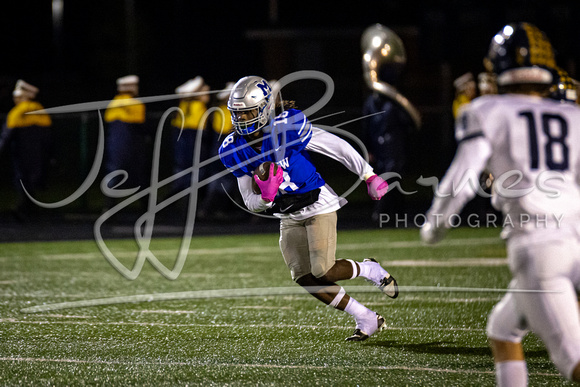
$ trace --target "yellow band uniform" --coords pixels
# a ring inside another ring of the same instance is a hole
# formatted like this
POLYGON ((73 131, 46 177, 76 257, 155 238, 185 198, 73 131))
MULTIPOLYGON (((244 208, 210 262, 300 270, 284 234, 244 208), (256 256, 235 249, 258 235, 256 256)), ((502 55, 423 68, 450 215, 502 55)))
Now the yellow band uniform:
POLYGON ((128 94, 119 94, 109 103, 104 118, 105 122, 121 121, 127 123, 141 124, 145 122, 145 106, 142 102, 128 94))
POLYGON ((181 128, 183 123, 183 129, 204 129, 201 125, 201 120, 204 114, 207 110, 206 104, 204 102, 197 100, 181 100, 179 106, 183 113, 183 117, 181 114, 177 114, 173 119, 171 123, 175 128, 181 128))
POLYGON ((52 123, 50 116, 47 114, 26 114, 26 113, 45 109, 40 103, 35 101, 22 101, 12 108, 8 114, 6 122, 6 126, 10 129, 22 127, 38 126, 43 127, 50 127, 52 123))

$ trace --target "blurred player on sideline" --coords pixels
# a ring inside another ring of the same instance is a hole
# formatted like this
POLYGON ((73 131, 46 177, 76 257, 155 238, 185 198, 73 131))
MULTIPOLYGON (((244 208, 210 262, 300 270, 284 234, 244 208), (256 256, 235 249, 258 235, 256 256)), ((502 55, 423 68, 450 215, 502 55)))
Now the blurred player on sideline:
POLYGON ((228 108, 231 112, 234 132, 225 138, 219 150, 221 160, 237 179, 239 189, 247 208, 255 213, 271 209, 280 220, 280 246, 282 254, 294 280, 322 302, 352 315, 357 323, 355 331, 348 341, 362 341, 385 327, 385 318, 362 305, 345 293, 344 289, 334 282, 362 276, 372 282, 388 296, 394 299, 398 294, 397 283, 391 275, 372 259, 356 262, 349 259, 335 259, 337 237, 336 226, 337 218, 336 211, 346 203, 346 199, 340 197, 327 185, 310 160, 308 152, 316 152, 337 160, 366 182, 369 195, 377 201, 387 192, 388 184, 373 172, 372 167, 344 140, 326 131, 312 126, 302 112, 293 108, 285 101, 280 100, 281 113, 275 117, 276 98, 269 83, 264 78, 249 76, 241 79, 234 85, 228 101, 228 108), (273 166, 269 171, 269 177, 265 182, 251 174, 264 161, 275 162, 279 167, 275 174, 273 166), (261 194, 253 193, 252 180, 258 184, 261 194))
POLYGON ((470 102, 478 96, 493 94, 497 94, 497 88, 496 75, 489 72, 482 72, 478 74, 477 81, 477 86, 472 73, 468 72, 454 80, 453 85, 455 89, 455 97, 452 106, 453 117, 456 119, 460 113, 460 108, 470 102))
POLYGON ((470 173, 475 178, 486 166, 495 177, 492 202, 504 215, 503 237, 507 239, 508 261, 513 278, 510 284, 510 290, 494 308, 489 317, 487 331, 495 361, 496 379, 499 386, 527 386, 527 371, 521 340, 529 328, 541 338, 558 370, 569 380, 580 382, 580 324, 576 290, 580 288, 580 119, 580 109, 576 104, 550 99, 550 91, 553 81, 552 69, 556 68, 553 48, 544 33, 529 23, 507 24, 493 39, 484 62, 487 70, 496 74, 500 94, 477 98, 464 108, 456 124, 456 136, 459 143, 457 154, 439 186, 439 192, 427 214, 427 221, 421 230, 421 238, 429 244, 442 240, 452 214, 458 214, 462 208, 476 193, 477 181, 458 190, 458 183, 470 173), (530 293, 517 290, 532 290, 538 292, 530 293))
POLYGON ((482 72, 478 74, 478 87, 479 95, 481 96, 483 95, 496 94, 498 93, 497 84, 497 77, 494 73, 486 72, 482 72))
MULTIPOLYGON (((144 189, 148 183, 148 178, 146 160, 146 107, 137 97, 139 93, 139 77, 135 75, 127 75, 116 80, 117 89, 118 93, 110 103, 105 111, 104 120, 107 124, 107 131, 105 147, 105 170, 107 174, 120 170, 126 171, 127 179, 124 184, 122 175, 117 175, 108 182, 108 187, 112 188, 122 183, 120 188, 131 187, 140 187, 144 189)), ((115 205, 117 199, 107 196, 103 210, 106 211, 115 205)), ((141 201, 142 206, 146 206, 146 199, 141 201)))
POLYGON ((13 93, 14 106, 7 115, 6 122, 0 135, 0 151, 8 145, 11 153, 14 175, 14 185, 18 193, 18 201, 15 216, 21 220, 26 220, 33 207, 33 203, 27 197, 22 187, 33 197, 44 185, 49 165, 52 148, 52 120, 48 114, 25 114, 30 112, 42 110, 43 106, 36 100, 39 89, 21 79, 17 81, 13 93))
POLYGON ((453 81, 453 85, 455 89, 455 96, 452 105, 453 118, 457 118, 461 107, 467 104, 477 97, 477 87, 472 73, 469 72, 462 75, 453 81))
MULTIPOLYGON (((236 183, 235 177, 231 174, 227 174, 220 178, 212 180, 208 185, 204 200, 203 200, 197 213, 197 218, 202 220, 207 219, 231 219, 231 209, 236 206, 229 200, 228 195, 235 189, 236 183)), ((217 156, 222 140, 233 131, 233 126, 231 118, 231 114, 227 107, 227 102, 229 98, 230 92, 235 83, 229 81, 219 93, 215 94, 215 99, 212 107, 217 109, 210 115, 211 127, 212 130, 208 130, 210 142, 207 148, 209 152, 208 158, 213 158, 217 156)), ((224 169, 223 165, 213 161, 207 168, 208 170, 207 176, 214 176, 223 171, 224 169)), ((239 196, 236 196, 234 202, 241 202, 239 196)))
MULTIPOLYGON (((171 125, 171 136, 173 147, 173 175, 177 174, 187 169, 192 167, 194 150, 196 148, 197 136, 198 131, 203 131, 202 138, 200 161, 205 161, 209 156, 209 140, 210 135, 206 129, 205 124, 202 119, 207 110, 207 105, 210 101, 210 96, 207 92, 209 91, 209 87, 201 76, 196 76, 176 88, 175 92, 182 96, 179 104, 179 108, 183 114, 176 114, 172 120, 171 125), (200 96, 195 94, 200 92, 200 96)), ((188 189, 191 183, 191 176, 187 174, 175 180, 169 197, 181 191, 188 189)), ((206 168, 201 168, 199 178, 200 181, 207 177, 206 168)))

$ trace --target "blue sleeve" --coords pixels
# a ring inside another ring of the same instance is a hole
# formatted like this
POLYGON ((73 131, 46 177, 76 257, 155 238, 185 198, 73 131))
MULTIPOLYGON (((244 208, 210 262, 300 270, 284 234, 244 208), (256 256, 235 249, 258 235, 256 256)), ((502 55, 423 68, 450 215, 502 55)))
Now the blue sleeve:
POLYGON ((237 178, 252 173, 248 173, 247 168, 243 162, 241 161, 236 148, 236 140, 235 133, 230 133, 224 140, 218 151, 220 159, 225 168, 227 169, 237 178))
POLYGON ((284 112, 276 117, 274 123, 272 131, 272 140, 278 142, 273 144, 276 149, 282 146, 287 149, 286 153, 291 152, 300 152, 304 151, 309 142, 312 137, 312 125, 301 111, 294 109, 284 111, 284 112))

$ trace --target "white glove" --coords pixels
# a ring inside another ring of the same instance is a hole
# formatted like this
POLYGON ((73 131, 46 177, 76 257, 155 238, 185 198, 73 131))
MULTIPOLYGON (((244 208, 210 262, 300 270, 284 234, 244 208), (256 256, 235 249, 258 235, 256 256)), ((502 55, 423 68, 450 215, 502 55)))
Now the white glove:
POLYGON ((428 221, 421 227, 420 232, 421 240, 427 244, 435 244, 441 241, 445 237, 446 229, 443 227, 437 227, 431 222, 428 221))

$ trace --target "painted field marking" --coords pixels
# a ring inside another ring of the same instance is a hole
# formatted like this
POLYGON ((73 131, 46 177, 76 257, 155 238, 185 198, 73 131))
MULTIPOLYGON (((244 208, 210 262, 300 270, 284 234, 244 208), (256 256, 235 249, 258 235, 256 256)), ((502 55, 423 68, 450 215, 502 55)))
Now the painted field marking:
POLYGON ((289 310, 294 308, 287 306, 280 306, 282 307, 276 306, 270 306, 252 305, 248 305, 244 306, 233 306, 229 308, 232 309, 263 309, 280 310, 278 309, 289 310))
MULTIPOLYGON (((240 246, 233 247, 209 249, 205 248, 201 249, 189 249, 188 256, 209 255, 226 255, 230 254, 237 255, 241 253, 256 254, 280 254, 278 246, 240 246)), ((362 248, 389 248, 398 249, 424 247, 428 247, 420 241, 381 241, 383 242, 337 244, 337 250, 359 250, 362 248)), ((428 246, 434 248, 450 246, 471 246, 495 244, 503 244, 504 242, 498 238, 466 238, 462 239, 448 239, 435 246, 428 246)), ((50 260, 55 259, 59 260, 74 259, 85 259, 102 258, 101 252, 90 252, 88 253, 52 254, 46 254, 40 255, 41 258, 50 260)), ((173 256, 180 251, 177 249, 170 249, 158 250, 152 249, 155 254, 173 256)), ((136 251, 119 251, 114 253, 119 258, 130 258, 135 256, 136 251)))
POLYGON ((454 267, 467 266, 465 267, 478 266, 482 267, 487 266, 503 266, 508 265, 507 258, 496 258, 455 258, 444 260, 392 260, 384 259, 381 261, 390 267, 396 266, 407 267, 454 267))
MULTIPOLYGON (((61 363, 84 364, 122 365, 141 366, 177 366, 200 367, 266 368, 279 369, 329 370, 350 370, 354 369, 359 370, 361 366, 336 366, 296 365, 290 364, 286 365, 274 364, 229 363, 204 363, 182 362, 178 361, 172 362, 132 362, 112 360, 90 360, 59 358, 61 359, 49 358, 17 357, 0 357, 0 361, 11 362, 44 362, 61 363)), ((364 368, 370 370, 398 370, 414 372, 431 372, 442 373, 465 374, 483 374, 490 375, 494 374, 494 370, 475 370, 423 367, 393 366, 365 366, 364 368)), ((530 375, 539 376, 556 377, 560 377, 560 374, 550 373, 530 372, 530 375)))
MULTIPOLYGON (((29 307, 19 310, 23 313, 35 313, 74 308, 120 304, 145 302, 202 299, 232 298, 299 295, 306 295, 310 292, 320 292, 321 288, 317 287, 310 289, 296 286, 288 287, 247 288, 227 289, 220 289, 162 293, 121 296, 95 299, 46 304, 29 307)), ((457 287, 431 286, 399 286, 400 293, 407 293, 426 292, 433 293, 437 292, 446 293, 452 292, 471 293, 493 293, 497 294, 512 293, 557 293, 557 291, 551 291, 516 289, 457 287)), ((348 293, 376 293, 376 288, 372 286, 350 286, 345 288, 348 293)))
MULTIPOLYGON (((353 330, 351 326, 332 326, 312 325, 290 324, 214 324, 199 324, 193 323, 189 324, 173 323, 145 322, 137 322, 115 321, 104 322, 98 321, 50 321, 44 320, 40 321, 26 320, 20 320, 12 318, 0 319, 0 324, 18 324, 41 325, 75 325, 80 326, 84 325, 93 326, 138 326, 182 328, 182 327, 197 328, 258 329, 313 329, 311 330, 326 329, 353 330)), ((406 327, 386 326, 384 330, 399 331, 409 330, 422 331, 477 332, 484 332, 485 328, 447 327, 420 327, 404 326, 406 327)))
MULTIPOLYGON (((448 303, 450 304, 455 303, 467 303, 488 302, 492 302, 496 303, 500 300, 502 295, 498 295, 497 297, 488 297, 466 298, 446 298, 424 297, 404 296, 404 302, 416 301, 423 302, 448 303)), ((386 299, 385 302, 364 302, 364 306, 394 306, 391 304, 388 305, 388 301, 386 299)))
POLYGON ((161 314, 175 314, 179 315, 184 314, 194 314, 199 313, 198 311, 180 310, 139 310, 134 312, 138 312, 140 313, 161 314))
MULTIPOLYGON (((306 295, 308 290, 313 291, 320 291, 319 287, 308 289, 296 286, 287 287, 246 288, 205 290, 178 292, 145 294, 93 299, 38 305, 21 309, 21 313, 37 313, 64 309, 85 307, 144 302, 203 299, 253 297, 299 295, 306 295)), ((435 293, 433 292, 492 293, 501 294, 509 292, 518 293, 545 293, 549 291, 492 288, 451 287, 434 286, 400 286, 399 290, 403 293, 424 292, 435 293)), ((377 289, 373 286, 350 286, 345 289, 350 293, 375 293, 377 289)))

